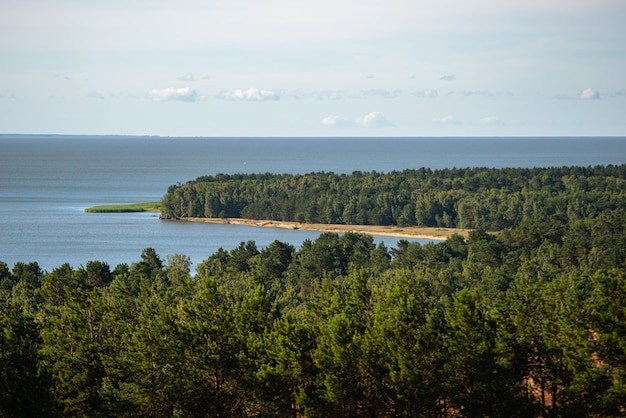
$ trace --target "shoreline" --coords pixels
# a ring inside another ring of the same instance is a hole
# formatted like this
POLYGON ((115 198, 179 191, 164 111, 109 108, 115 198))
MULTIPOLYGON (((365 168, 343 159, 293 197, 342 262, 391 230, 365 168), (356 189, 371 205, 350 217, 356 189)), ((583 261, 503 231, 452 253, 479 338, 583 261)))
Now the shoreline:
POLYGON ((470 230, 451 228, 408 226, 353 225, 308 223, 281 221, 248 219, 244 218, 206 218, 190 217, 177 219, 180 221, 240 225, 260 227, 268 227, 299 230, 306 230, 322 232, 332 232, 337 233, 352 232, 373 235, 390 236, 404 238, 415 238, 439 240, 444 240, 457 233, 466 239, 470 230))

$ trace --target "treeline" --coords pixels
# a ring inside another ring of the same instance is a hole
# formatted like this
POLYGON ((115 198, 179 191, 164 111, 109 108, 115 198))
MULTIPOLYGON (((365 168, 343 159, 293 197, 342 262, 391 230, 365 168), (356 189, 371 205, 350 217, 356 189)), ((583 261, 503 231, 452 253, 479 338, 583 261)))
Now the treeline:
POLYGON ((303 175, 245 174, 205 176, 186 183, 170 186, 162 201, 162 218, 203 217, 237 217, 315 223, 377 225, 412 225, 477 229, 496 231, 517 226, 523 221, 556 216, 565 223, 596 216, 604 210, 626 207, 626 165, 591 167, 526 168, 475 168, 431 170, 425 168, 391 172, 386 174, 374 172, 354 172, 350 175, 321 172, 303 175))
POLYGON ((0 416, 305 417, 440 417, 623 416, 626 406, 626 211, 606 210, 597 216, 566 223, 558 217, 528 221, 495 235, 474 230, 466 241, 458 234, 441 243, 421 245, 402 240, 391 250, 364 235, 326 233, 298 248, 276 241, 261 250, 250 240, 229 251, 221 249, 198 265, 193 275, 188 256, 172 255, 163 260, 151 249, 145 249, 138 262, 113 268, 95 260, 77 268, 66 264, 46 273, 35 263, 17 263, 12 269, 0 262, 0 416))

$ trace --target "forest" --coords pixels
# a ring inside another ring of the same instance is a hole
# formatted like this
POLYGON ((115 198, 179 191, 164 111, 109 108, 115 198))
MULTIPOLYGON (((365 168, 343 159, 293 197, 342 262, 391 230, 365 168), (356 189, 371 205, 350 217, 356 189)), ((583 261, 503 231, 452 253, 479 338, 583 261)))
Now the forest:
POLYGON ((524 168, 474 168, 433 170, 425 168, 384 173, 372 172, 354 172, 350 174, 338 174, 322 172, 300 175, 280 174, 221 174, 201 177, 183 184, 172 185, 162 199, 162 217, 175 219, 188 217, 225 218, 242 218, 334 224, 423 226, 446 227, 495 231, 514 227, 522 221, 555 216, 569 222, 596 216, 605 210, 623 207, 626 203, 626 164, 620 166, 524 168))
MULTIPOLYGON (((366 235, 324 233, 298 248, 277 240, 262 249, 250 240, 231 250, 221 249, 194 267, 184 254, 159 255, 147 247, 133 264, 111 267, 104 261, 89 261, 83 266, 61 265, 49 272, 41 270, 36 262, 0 263, 0 416, 305 417, 609 417, 626 415, 626 208, 624 204, 625 169, 621 167, 433 171, 420 180, 418 170, 408 184, 432 183, 436 191, 408 192, 408 197, 442 199, 450 193, 473 199, 495 196, 483 205, 474 220, 482 225, 509 217, 500 213, 506 194, 519 195, 519 217, 490 230, 475 228, 466 239, 457 234, 439 243, 422 244, 402 240, 392 249, 366 235), (473 174, 487 178, 471 188, 473 174)), ((312 203, 350 194, 344 180, 353 183, 352 197, 377 201, 387 177, 376 173, 341 176, 319 173, 312 176, 218 176, 171 187, 164 200, 172 208, 184 209, 176 199, 192 190, 209 198, 216 189, 224 193, 224 215, 235 216, 234 208, 245 209, 243 193, 266 188, 267 195, 300 197, 297 187, 320 189, 309 193, 312 203), (292 195, 279 194, 279 184, 290 185, 292 195), (314 186, 317 178, 327 182, 325 186, 314 186)), ((459 223, 458 202, 452 202, 446 219, 459 223)), ((183 212, 169 212, 169 216, 191 216, 192 201, 183 212)), ((436 212, 431 221, 443 223, 444 215, 436 212)), ((293 204, 294 216, 307 204, 293 204)), ((414 213, 419 213, 421 201, 413 201, 414 213)), ((375 214, 375 206, 362 213, 375 214)))

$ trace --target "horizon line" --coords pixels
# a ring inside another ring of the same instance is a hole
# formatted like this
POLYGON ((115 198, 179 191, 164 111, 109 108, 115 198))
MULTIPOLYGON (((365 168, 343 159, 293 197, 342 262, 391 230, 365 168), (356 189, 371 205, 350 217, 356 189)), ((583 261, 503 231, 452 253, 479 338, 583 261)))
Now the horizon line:
POLYGON ((146 134, 75 134, 53 133, 0 133, 0 137, 107 137, 130 138, 167 138, 190 139, 235 139, 258 138, 271 138, 282 139, 286 138, 331 139, 348 139, 352 138, 356 139, 375 138, 403 139, 418 138, 626 138, 626 134, 622 135, 552 135, 548 134, 544 135, 421 135, 397 135, 391 136, 387 135, 375 136, 330 136, 308 135, 261 135, 257 136, 241 135, 225 135, 205 136, 197 135, 193 136, 189 135, 168 135, 146 134))

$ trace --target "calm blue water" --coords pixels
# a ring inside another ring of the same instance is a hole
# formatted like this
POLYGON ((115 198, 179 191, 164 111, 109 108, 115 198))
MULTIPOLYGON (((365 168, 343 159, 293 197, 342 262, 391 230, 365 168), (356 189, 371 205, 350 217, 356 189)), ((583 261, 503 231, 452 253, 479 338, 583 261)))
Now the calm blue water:
MULTIPOLYGON (((49 270, 67 262, 76 267, 90 260, 106 261, 113 267, 119 263, 131 263, 140 259, 141 250, 153 246, 162 258, 175 253, 187 254, 196 265, 220 247, 230 249, 247 240, 255 240, 260 249, 276 239, 298 246, 306 239, 315 239, 319 234, 314 232, 226 225, 181 223, 160 221, 154 214, 86 214, 83 209, 94 205, 159 200, 171 184, 188 181, 202 175, 240 172, 305 173, 315 171, 351 172, 356 170, 385 172, 410 168, 429 167, 433 169, 451 167, 515 167, 615 164, 626 163, 626 138, 182 138, 134 137, 74 137, 0 136, 0 259, 11 266, 18 261, 38 261, 42 269, 49 270)), ((376 242, 383 241, 392 248, 398 240, 390 237, 376 237, 376 242)))

